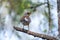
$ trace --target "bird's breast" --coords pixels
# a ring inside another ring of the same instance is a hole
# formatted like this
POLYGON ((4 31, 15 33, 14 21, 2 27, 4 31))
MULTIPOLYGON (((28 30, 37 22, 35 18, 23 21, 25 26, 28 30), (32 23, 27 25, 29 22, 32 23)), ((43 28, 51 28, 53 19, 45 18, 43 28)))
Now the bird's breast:
POLYGON ((24 18, 25 21, 30 21, 26 18, 24 18))

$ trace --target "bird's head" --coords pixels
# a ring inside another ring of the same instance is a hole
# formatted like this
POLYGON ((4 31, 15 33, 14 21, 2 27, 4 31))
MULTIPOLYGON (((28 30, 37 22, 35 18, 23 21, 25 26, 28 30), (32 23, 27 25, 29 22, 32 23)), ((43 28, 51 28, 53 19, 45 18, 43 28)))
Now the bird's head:
POLYGON ((31 12, 27 12, 27 15, 30 16, 31 14, 31 12))

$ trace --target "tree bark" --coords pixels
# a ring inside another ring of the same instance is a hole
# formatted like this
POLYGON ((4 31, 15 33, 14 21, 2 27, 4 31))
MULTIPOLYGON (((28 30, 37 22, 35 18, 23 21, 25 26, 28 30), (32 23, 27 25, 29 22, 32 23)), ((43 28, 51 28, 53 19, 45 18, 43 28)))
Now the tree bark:
POLYGON ((58 14, 58 29, 59 35, 58 35, 60 39, 60 0, 57 0, 57 4, 58 14))
POLYGON ((25 29, 17 27, 14 26, 13 28, 18 31, 20 31, 26 33, 30 35, 34 35, 32 36, 37 37, 44 39, 51 40, 57 40, 57 38, 50 36, 43 34, 36 33, 31 31, 29 31, 25 29))

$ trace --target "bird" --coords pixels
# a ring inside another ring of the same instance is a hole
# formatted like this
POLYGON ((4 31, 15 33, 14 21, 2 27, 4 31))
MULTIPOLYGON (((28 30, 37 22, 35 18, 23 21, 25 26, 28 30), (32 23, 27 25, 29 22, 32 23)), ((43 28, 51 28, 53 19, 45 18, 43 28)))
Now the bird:
POLYGON ((28 26, 28 31, 29 29, 29 25, 31 21, 30 17, 29 17, 31 13, 29 12, 25 13, 21 18, 20 21, 23 25, 23 30, 24 28, 24 26, 28 26))

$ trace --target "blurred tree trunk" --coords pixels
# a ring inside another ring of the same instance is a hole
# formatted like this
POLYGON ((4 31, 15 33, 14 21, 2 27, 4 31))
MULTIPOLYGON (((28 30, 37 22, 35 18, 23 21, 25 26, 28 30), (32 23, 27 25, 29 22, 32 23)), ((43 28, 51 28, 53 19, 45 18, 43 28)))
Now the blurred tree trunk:
POLYGON ((49 24, 49 29, 48 33, 51 33, 52 21, 51 17, 50 6, 49 0, 47 0, 48 11, 49 15, 49 20, 48 18, 49 24))
POLYGON ((58 29, 59 35, 58 35, 60 39, 60 0, 57 0, 58 5, 57 3, 58 8, 57 6, 58 10, 58 29))

